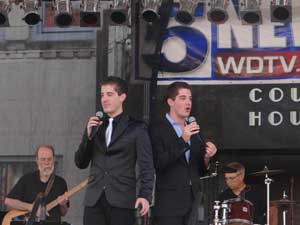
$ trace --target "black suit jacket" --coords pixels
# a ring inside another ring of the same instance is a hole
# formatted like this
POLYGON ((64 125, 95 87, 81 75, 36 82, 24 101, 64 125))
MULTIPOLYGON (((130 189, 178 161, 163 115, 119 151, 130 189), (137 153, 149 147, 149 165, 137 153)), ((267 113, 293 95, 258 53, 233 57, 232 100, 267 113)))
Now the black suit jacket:
POLYGON ((91 182, 89 183, 87 188, 84 202, 85 206, 94 206, 104 191, 107 199, 110 204, 115 207, 128 208, 134 208, 135 201, 137 196, 145 198, 150 202, 152 194, 154 173, 153 160, 151 145, 146 126, 144 123, 134 120, 123 113, 113 132, 110 145, 106 148, 105 137, 106 126, 102 125, 100 126, 95 138, 91 140, 88 140, 86 128, 79 148, 75 154, 75 162, 77 166, 82 169, 87 168, 90 163, 91 182), (138 177, 136 173, 136 161, 139 169, 139 174, 140 188, 137 195, 136 187, 138 177))
POLYGON ((199 190, 200 186, 200 181, 199 177, 205 173, 206 169, 204 163, 205 146, 201 140, 194 135, 191 139, 191 145, 185 143, 183 139, 178 137, 174 129, 168 120, 165 118, 150 125, 150 135, 153 148, 154 164, 156 171, 156 187, 154 211, 153 212, 155 216, 182 216, 190 210, 192 204, 193 198, 199 190), (191 150, 189 164, 185 157, 185 152, 189 149, 191 150))

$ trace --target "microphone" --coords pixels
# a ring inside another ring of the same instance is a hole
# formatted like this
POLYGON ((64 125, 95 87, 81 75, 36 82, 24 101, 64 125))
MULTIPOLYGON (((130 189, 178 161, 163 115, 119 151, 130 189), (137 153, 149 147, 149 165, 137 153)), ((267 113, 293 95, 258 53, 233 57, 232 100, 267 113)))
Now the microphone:
MULTIPOLYGON (((197 123, 196 118, 194 116, 190 116, 186 118, 185 119, 186 123, 189 124, 195 122, 197 123)), ((205 146, 206 146, 206 145, 203 139, 199 133, 195 134, 199 141, 205 146)))
POLYGON ((196 118, 193 116, 188 116, 190 117, 186 117, 185 120, 187 123, 188 124, 193 123, 191 122, 196 122, 196 118))
MULTIPOLYGON (((93 127, 91 132, 90 139, 93 139, 95 136, 99 128, 99 125, 93 127)), ((104 118, 104 113, 102 111, 98 111, 97 113, 96 111, 96 115, 100 121, 104 118)))

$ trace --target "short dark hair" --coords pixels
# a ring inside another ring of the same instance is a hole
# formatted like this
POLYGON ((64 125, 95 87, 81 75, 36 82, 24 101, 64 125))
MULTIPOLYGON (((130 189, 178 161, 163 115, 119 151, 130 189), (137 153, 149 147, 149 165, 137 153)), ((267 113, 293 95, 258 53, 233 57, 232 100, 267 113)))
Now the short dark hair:
POLYGON ((53 156, 55 156, 55 150, 53 146, 52 145, 42 144, 38 146, 35 151, 35 156, 38 157, 39 150, 42 148, 46 148, 52 151, 53 156))
POLYGON ((192 91, 192 90, 191 86, 187 83, 185 82, 181 82, 177 81, 172 83, 167 87, 165 98, 165 102, 166 101, 170 98, 170 99, 175 100, 175 99, 178 94, 179 89, 187 89, 191 91, 192 91))
POLYGON ((101 82, 101 87, 105 85, 114 85, 115 87, 115 89, 118 94, 119 95, 126 94, 127 96, 128 90, 128 85, 126 81, 118 77, 112 76, 110 76, 105 79, 105 80, 101 82))
POLYGON ((234 169, 238 170, 237 171, 236 173, 240 173, 245 174, 245 168, 241 163, 237 162, 232 162, 228 164, 227 163, 227 167, 234 169))

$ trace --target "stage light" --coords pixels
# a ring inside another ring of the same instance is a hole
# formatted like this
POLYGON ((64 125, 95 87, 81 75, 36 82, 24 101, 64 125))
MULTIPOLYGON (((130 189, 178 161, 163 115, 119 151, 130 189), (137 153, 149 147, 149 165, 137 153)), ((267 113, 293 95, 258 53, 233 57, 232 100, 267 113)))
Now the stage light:
POLYGON ((72 22, 73 20, 71 4, 70 0, 54 0, 53 5, 56 13, 54 18, 55 20, 56 25, 57 25, 60 27, 65 27, 69 26, 72 22))
POLYGON ((82 0, 81 4, 80 19, 80 26, 83 27, 96 26, 100 26, 100 19, 99 4, 99 0, 82 0))
POLYGON ((226 10, 228 4, 228 0, 209 0, 211 1, 207 4, 210 8, 210 9, 207 13, 208 20, 213 23, 217 24, 221 24, 225 23, 228 19, 228 14, 226 10))
POLYGON ((130 7, 130 3, 129 0, 114 0, 113 3, 112 9, 110 11, 110 15, 111 25, 120 25, 124 24, 128 22, 128 11, 130 7))
POLYGON ((240 17, 243 25, 257 25, 262 23, 262 17, 260 8, 260 4, 261 4, 260 0, 243 0, 241 3, 240 17))
POLYGON ((0 27, 8 27, 9 25, 8 13, 10 12, 11 8, 11 3, 9 3, 9 0, 0 0, 0 27))
POLYGON ((38 24, 41 20, 40 16, 38 12, 39 3, 38 0, 24 0, 22 6, 20 7, 24 9, 25 15, 23 19, 28 25, 34 25, 38 24))
POLYGON ((177 12, 175 16, 175 20, 180 23, 185 25, 189 25, 194 22, 194 16, 195 10, 198 4, 198 1, 196 0, 181 0, 179 1, 180 5, 179 9, 177 12))
POLYGON ((292 21, 292 8, 291 1, 289 0, 272 0, 271 3, 270 7, 271 15, 271 22, 277 22, 288 23, 292 21))
POLYGON ((149 23, 150 23, 154 22, 158 20, 160 16, 159 15, 159 9, 161 5, 162 0, 143 0, 142 5, 143 9, 142 12, 142 16, 143 20, 149 23))

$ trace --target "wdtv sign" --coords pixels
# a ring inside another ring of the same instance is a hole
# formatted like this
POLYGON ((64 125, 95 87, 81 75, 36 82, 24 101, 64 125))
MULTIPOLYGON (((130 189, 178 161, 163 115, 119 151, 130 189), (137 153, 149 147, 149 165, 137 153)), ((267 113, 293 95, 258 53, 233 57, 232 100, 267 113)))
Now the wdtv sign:
POLYGON ((205 16, 196 19, 192 25, 188 26, 180 26, 175 20, 171 20, 168 28, 164 36, 164 41, 162 51, 162 59, 164 67, 164 71, 159 73, 159 79, 163 82, 172 80, 183 79, 188 80, 197 84, 238 84, 261 83, 300 83, 300 15, 300 1, 292 0, 292 7, 293 22, 285 24, 277 22, 271 22, 270 1, 262 1, 261 7, 263 18, 262 24, 253 26, 249 25, 242 25, 239 17, 240 3, 236 0, 230 0, 227 9, 229 19, 225 24, 217 25, 210 23, 205 16))

